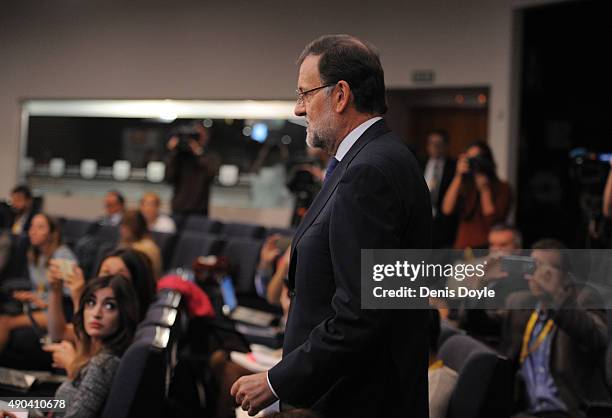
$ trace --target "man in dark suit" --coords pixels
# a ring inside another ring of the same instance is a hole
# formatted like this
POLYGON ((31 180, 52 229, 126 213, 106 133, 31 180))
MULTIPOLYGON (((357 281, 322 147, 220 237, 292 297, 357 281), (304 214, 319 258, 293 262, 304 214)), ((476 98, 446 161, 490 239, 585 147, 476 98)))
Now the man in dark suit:
POLYGON ((455 173, 456 161, 448 156, 449 136, 447 132, 441 129, 437 129, 430 132, 427 137, 426 146, 427 158, 421 161, 421 167, 428 187, 430 191, 433 220, 432 248, 450 248, 454 243, 457 225, 456 215, 444 215, 441 210, 441 204, 455 173))
POLYGON ((32 218, 37 212, 37 208, 34 207, 34 199, 30 188, 26 185, 18 185, 11 190, 11 202, 6 211, 3 222, 10 229, 12 234, 17 235, 28 232, 32 218))
POLYGON ((302 407, 313 409, 325 417, 427 417, 428 310, 361 310, 360 249, 427 248, 431 245, 431 210, 427 187, 415 158, 405 145, 388 129, 381 117, 386 111, 384 77, 379 58, 373 47, 348 35, 322 36, 307 46, 299 58, 298 97, 295 113, 308 119, 307 142, 309 146, 321 148, 333 157, 322 189, 309 209, 294 238, 290 260, 289 283, 291 303, 285 335, 283 360, 267 372, 241 378, 234 385, 231 391, 242 408, 252 414, 279 398, 281 408, 302 407))

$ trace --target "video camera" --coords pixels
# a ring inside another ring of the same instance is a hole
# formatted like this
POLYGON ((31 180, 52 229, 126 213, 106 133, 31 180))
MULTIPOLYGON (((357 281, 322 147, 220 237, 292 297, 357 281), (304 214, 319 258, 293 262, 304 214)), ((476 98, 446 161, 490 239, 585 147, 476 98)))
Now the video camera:
POLYGON ((190 144, 191 141, 198 141, 201 135, 194 129, 190 126, 184 126, 176 129, 171 132, 170 137, 178 137, 178 143, 176 148, 178 152, 188 153, 192 153, 192 150, 190 144))
POLYGON ((569 155, 572 165, 572 174, 582 186, 602 185, 606 180, 610 167, 609 163, 612 158, 612 153, 599 153, 587 151, 585 148, 577 148, 570 151, 569 155))

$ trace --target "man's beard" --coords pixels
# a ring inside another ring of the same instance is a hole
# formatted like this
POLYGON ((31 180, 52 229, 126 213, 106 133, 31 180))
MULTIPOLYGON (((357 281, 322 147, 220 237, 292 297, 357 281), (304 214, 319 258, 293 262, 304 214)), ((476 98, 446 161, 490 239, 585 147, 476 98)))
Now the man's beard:
POLYGON ((331 109, 327 109, 323 117, 318 120, 315 127, 314 124, 309 124, 307 128, 307 133, 306 142, 309 147, 314 148, 321 148, 329 153, 332 150, 336 140, 334 130, 335 125, 334 116, 331 109))

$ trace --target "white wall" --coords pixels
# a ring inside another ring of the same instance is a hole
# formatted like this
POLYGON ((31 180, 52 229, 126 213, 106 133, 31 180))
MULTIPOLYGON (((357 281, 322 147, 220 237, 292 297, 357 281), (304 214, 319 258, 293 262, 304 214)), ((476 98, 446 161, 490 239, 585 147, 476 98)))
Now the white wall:
POLYGON ((413 69, 432 69, 436 71, 436 86, 490 86, 489 140, 496 154, 502 177, 509 177, 510 107, 512 10, 509 0, 416 1, 386 0, 382 2, 326 1, 294 2, 265 0, 224 2, 216 0, 162 1, 60 0, 48 1, 22 0, 3 3, 0 22, 0 196, 5 196, 16 180, 19 151, 20 101, 29 98, 191 98, 215 99, 236 98, 284 99, 293 97, 296 76, 295 59, 305 44, 316 36, 326 33, 350 33, 368 40, 379 48, 385 69, 387 85, 393 87, 414 87, 409 77, 413 69))

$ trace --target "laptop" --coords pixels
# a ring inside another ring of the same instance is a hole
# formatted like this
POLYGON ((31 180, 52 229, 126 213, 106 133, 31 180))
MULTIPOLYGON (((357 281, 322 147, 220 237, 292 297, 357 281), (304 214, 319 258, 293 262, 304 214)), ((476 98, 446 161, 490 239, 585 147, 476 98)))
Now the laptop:
POLYGON ((279 321, 276 315, 271 313, 238 305, 238 301, 236 295, 234 286, 232 280, 228 275, 221 280, 220 287, 223 300, 223 314, 230 319, 234 321, 256 326, 261 327, 269 327, 274 325, 279 321))

